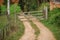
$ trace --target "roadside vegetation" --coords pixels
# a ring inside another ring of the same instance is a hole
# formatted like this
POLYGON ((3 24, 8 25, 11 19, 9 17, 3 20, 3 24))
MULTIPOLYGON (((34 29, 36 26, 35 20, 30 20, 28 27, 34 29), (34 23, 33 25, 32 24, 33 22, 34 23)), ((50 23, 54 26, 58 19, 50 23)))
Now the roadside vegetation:
POLYGON ((47 16, 49 16, 48 20, 43 20, 42 23, 46 25, 45 26, 49 28, 53 33, 56 39, 59 40, 60 40, 60 9, 58 8, 56 8, 51 11, 49 11, 49 15, 47 16))
MULTIPOLYGON (((9 37, 7 37, 7 40, 19 40, 22 36, 24 33, 25 28, 23 24, 23 22, 21 22, 19 19, 16 20, 16 23, 14 24, 14 20, 13 20, 13 23, 11 24, 13 26, 14 25, 14 27, 12 27, 12 30, 13 31, 12 34, 11 33, 9 37), (14 30, 14 31, 13 30, 14 30)), ((12 16, 13 17, 13 16, 12 16)))
MULTIPOLYGON (((9 19, 11 20, 8 20, 8 17, 6 11, 6 6, 5 5, 1 6, 1 11, 0 15, 1 13, 0 18, 0 31, 1 29, 0 33, 2 30, 2 32, 4 32, 4 33, 4 35, 1 35, 0 39, 3 40, 1 39, 6 40, 19 40, 22 36, 24 33, 25 28, 23 24, 19 19, 17 14, 21 11, 20 7, 18 5, 14 4, 13 3, 10 7, 10 12, 9 19), (14 7, 15 7, 15 8, 14 9, 14 7), (3 30, 4 30, 4 31, 3 31, 3 30)), ((2 34, 3 34, 3 33, 1 33, 0 34, 2 34)))

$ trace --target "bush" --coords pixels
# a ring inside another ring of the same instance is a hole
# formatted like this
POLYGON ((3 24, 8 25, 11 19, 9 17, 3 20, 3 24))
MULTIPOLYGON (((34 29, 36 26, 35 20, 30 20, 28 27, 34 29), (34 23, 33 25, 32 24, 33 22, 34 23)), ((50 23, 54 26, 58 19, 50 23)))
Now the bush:
POLYGON ((20 6, 16 5, 17 4, 12 4, 10 7, 10 12, 13 13, 17 13, 21 11, 20 6))
POLYGON ((48 10, 50 6, 49 3, 42 3, 38 9, 39 10, 45 9, 44 8, 44 6, 48 7, 48 10))
POLYGON ((1 14, 5 14, 6 13, 6 9, 7 9, 5 5, 2 5, 1 8, 1 14))
POLYGON ((60 26, 60 9, 58 8, 55 9, 49 12, 49 23, 50 23, 56 26, 60 26))
POLYGON ((47 28, 51 30, 53 34, 56 39, 56 40, 60 40, 60 9, 58 8, 57 8, 53 9, 53 10, 49 12, 49 17, 48 21, 46 20, 44 20, 42 21, 47 28))
POLYGON ((55 19, 55 26, 56 24, 59 28, 60 24, 60 14, 56 16, 55 19))

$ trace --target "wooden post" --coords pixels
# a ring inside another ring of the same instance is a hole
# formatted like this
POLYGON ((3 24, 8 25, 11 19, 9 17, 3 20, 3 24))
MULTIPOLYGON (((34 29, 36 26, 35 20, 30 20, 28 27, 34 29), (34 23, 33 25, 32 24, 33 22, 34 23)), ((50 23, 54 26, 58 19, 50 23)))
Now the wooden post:
POLYGON ((48 8, 46 6, 46 19, 48 19, 48 8))
POLYGON ((48 9, 45 5, 44 7, 44 13, 45 11, 44 15, 45 13, 45 18, 47 21, 48 17, 48 9))

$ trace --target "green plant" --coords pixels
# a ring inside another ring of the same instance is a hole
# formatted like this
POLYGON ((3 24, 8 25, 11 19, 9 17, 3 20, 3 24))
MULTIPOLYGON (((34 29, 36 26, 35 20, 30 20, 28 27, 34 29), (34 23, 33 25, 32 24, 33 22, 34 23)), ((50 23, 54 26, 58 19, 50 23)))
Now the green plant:
POLYGON ((49 23, 51 23, 51 24, 59 26, 60 22, 59 19, 60 21, 60 10, 59 12, 60 9, 58 8, 55 9, 49 12, 49 23))
POLYGON ((5 14, 6 13, 6 9, 7 9, 5 5, 2 5, 1 8, 1 14, 5 14))
POLYGON ((48 17, 49 15, 49 19, 47 20, 43 20, 39 22, 41 22, 48 28, 51 30, 54 35, 54 38, 55 36, 56 40, 60 40, 60 8, 57 8, 53 9, 51 12, 50 10, 48 17))
POLYGON ((44 9, 44 6, 47 6, 49 9, 49 3, 42 3, 38 9, 39 10, 44 9))
POLYGON ((55 19, 55 25, 59 27, 60 27, 60 14, 56 16, 55 19))
POLYGON ((12 4, 10 7, 10 13, 12 14, 13 13, 17 13, 21 11, 20 5, 19 7, 17 4, 12 4))
POLYGON ((10 21, 11 21, 11 25, 10 25, 10 28, 12 28, 11 32, 12 31, 9 36, 7 36, 6 40, 19 40, 22 36, 24 34, 25 27, 24 27, 23 22, 18 19, 18 17, 16 16, 16 19, 15 19, 15 16, 11 14, 10 16, 11 19, 10 21), (16 20, 16 23, 15 23, 15 20, 16 20), (13 32, 12 30, 14 30, 13 32))

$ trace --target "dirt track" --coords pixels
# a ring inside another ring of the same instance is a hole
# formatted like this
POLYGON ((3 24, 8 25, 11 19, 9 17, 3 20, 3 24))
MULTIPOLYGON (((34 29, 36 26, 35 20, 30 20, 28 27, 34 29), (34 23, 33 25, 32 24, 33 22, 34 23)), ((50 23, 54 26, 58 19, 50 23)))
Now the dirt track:
POLYGON ((31 18, 30 21, 31 19, 33 23, 37 25, 36 26, 40 29, 40 34, 38 38, 38 40, 56 40, 53 35, 51 31, 40 22, 35 18, 31 18), (34 20, 36 21, 33 21, 34 20))
POLYGON ((18 40, 35 40, 34 30, 32 28, 28 20, 23 16, 19 16, 20 20, 24 22, 23 23, 25 27, 25 32, 21 39, 18 40))
MULTIPOLYGON (((40 29, 40 34, 37 39, 40 40, 56 40, 53 35, 51 31, 47 28, 40 22, 35 18, 30 18, 30 21, 31 19, 33 23, 37 25, 36 26, 40 29)), ((19 19, 24 22, 23 23, 25 27, 25 33, 22 37, 22 38, 18 40, 35 40, 34 30, 32 29, 30 24, 28 20, 28 18, 27 20, 24 16, 19 16, 23 19, 19 19)))

